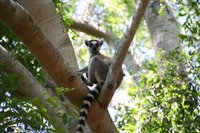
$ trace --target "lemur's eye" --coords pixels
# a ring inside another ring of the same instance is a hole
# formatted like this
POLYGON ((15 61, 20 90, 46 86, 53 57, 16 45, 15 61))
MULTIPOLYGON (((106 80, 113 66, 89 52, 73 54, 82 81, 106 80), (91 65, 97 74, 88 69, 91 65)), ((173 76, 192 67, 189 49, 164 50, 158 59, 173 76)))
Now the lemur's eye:
POLYGON ((92 47, 93 47, 93 44, 91 42, 89 46, 92 47))
POLYGON ((94 45, 97 47, 99 47, 99 44, 97 43, 94 45))

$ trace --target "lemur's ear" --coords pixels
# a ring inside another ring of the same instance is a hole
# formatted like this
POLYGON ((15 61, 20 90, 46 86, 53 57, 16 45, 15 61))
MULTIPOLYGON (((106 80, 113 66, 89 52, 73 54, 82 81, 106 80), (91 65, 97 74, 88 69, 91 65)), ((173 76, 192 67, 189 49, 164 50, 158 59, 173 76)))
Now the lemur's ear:
POLYGON ((100 47, 103 43, 103 40, 100 40, 99 43, 100 47))
POLYGON ((88 46, 90 42, 87 40, 85 40, 85 44, 88 46))

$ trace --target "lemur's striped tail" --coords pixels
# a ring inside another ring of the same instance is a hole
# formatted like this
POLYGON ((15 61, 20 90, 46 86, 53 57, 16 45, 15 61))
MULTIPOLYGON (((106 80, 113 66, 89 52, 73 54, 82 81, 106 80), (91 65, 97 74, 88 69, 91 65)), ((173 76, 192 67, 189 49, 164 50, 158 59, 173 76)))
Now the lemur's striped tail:
POLYGON ((100 92, 101 88, 101 87, 97 85, 93 90, 90 90, 86 97, 85 97, 83 101, 83 105, 81 106, 80 115, 79 113, 79 118, 77 126, 76 133, 83 133, 83 129, 84 129, 86 123, 86 119, 89 111, 89 108, 93 101, 96 99, 100 92))

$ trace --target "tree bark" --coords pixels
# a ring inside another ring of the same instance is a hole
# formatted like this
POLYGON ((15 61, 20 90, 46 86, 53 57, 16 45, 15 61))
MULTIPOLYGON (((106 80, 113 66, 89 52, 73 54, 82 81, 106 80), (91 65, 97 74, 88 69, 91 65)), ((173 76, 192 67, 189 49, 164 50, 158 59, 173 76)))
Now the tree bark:
POLYGON ((115 34, 109 31, 104 30, 106 29, 100 28, 95 26, 84 22, 74 18, 73 20, 73 24, 70 27, 74 29, 75 30, 86 33, 87 34, 91 35, 96 37, 105 39, 105 41, 112 45, 116 43, 117 43, 117 42, 119 38, 114 35, 115 34))
POLYGON ((162 50, 168 53, 172 50, 173 50, 179 46, 180 46, 179 33, 178 23, 173 15, 172 11, 169 6, 165 1, 161 2, 159 1, 161 0, 152 0, 149 4, 145 15, 145 19, 147 23, 148 28, 150 33, 152 42, 153 42, 156 53, 156 54, 160 51, 158 50, 162 50), (165 9, 163 10, 162 14, 159 14, 159 11, 161 7, 161 3, 165 5, 165 9))
POLYGON ((55 47, 59 48, 58 49, 62 54, 63 58, 66 62, 70 62, 70 64, 68 64, 76 70, 78 69, 78 66, 77 61, 75 57, 75 53, 73 47, 66 30, 65 30, 63 25, 61 21, 61 18, 56 12, 55 6, 51 0, 36 0, 32 1, 22 0, 18 0, 19 3, 28 11, 35 21, 43 31, 45 35, 55 47))

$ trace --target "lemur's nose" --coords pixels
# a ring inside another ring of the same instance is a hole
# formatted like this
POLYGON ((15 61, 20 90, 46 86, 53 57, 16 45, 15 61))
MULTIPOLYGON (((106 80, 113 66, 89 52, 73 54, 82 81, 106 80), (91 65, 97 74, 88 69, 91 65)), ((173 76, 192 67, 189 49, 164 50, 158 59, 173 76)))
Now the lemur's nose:
POLYGON ((92 50, 96 51, 96 47, 93 47, 92 50))

